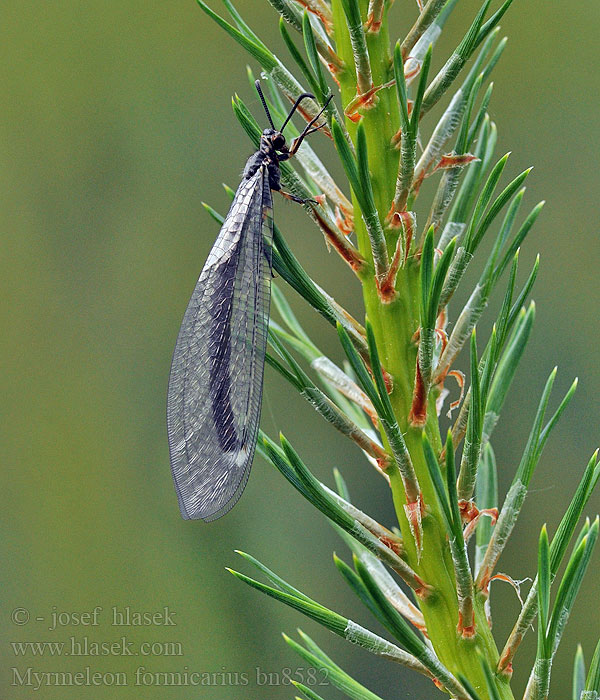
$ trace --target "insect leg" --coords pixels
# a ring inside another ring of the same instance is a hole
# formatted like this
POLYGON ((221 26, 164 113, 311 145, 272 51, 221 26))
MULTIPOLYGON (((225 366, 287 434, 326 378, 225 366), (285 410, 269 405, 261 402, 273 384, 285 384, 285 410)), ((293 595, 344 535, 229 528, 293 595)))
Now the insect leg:
MULTIPOLYGON (((281 193, 286 198, 297 203, 304 204, 308 202, 317 203, 314 199, 304 199, 290 193, 285 192, 281 189, 280 178, 280 172, 278 163, 276 164, 272 163, 268 165, 268 176, 270 189, 281 193)), ((278 154, 278 161, 287 160, 290 156, 288 152, 282 154, 278 154)))
POLYGON ((317 127, 313 126, 321 116, 329 104, 333 97, 331 94, 319 112, 306 126, 300 135, 292 141, 288 157, 294 155, 297 151, 305 137, 312 133, 313 133, 326 125, 326 122, 317 127))
POLYGON ((296 196, 296 195, 286 192, 283 190, 279 189, 280 194, 285 198, 292 201, 302 204, 310 203, 317 204, 319 203, 315 199, 309 198, 304 199, 296 196))

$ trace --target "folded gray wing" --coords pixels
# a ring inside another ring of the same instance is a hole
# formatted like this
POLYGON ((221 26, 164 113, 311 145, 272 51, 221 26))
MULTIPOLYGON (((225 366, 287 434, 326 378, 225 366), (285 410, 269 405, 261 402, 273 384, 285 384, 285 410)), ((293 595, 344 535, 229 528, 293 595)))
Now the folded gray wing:
POLYGON ((245 487, 252 462, 259 424, 270 298, 272 222, 272 197, 266 169, 262 166, 255 175, 240 184, 227 217, 202 271, 184 316, 174 352, 169 382, 167 409, 167 424, 172 471, 182 516, 187 519, 215 520, 232 508, 245 487))

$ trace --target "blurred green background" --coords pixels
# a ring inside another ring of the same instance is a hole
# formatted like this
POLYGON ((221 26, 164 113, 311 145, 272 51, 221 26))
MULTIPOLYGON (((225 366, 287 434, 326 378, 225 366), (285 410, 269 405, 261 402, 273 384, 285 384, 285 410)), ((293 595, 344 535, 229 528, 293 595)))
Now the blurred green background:
MULTIPOLYGON (((228 204, 220 183, 235 185, 251 147, 230 110, 231 95, 238 91, 262 120, 259 105, 245 78, 246 57, 191 1, 158 3, 105 0, 101 3, 8 1, 0 8, 2 71, 0 198, 2 353, 2 600, 0 696, 7 700, 31 698, 249 699, 292 698, 282 669, 301 674, 302 663, 282 642, 279 632, 293 633, 298 624, 328 647, 335 659, 386 698, 430 697, 430 687, 352 647, 239 583, 223 570, 226 565, 243 566, 233 549, 247 550, 316 598, 350 616, 358 607, 332 565, 331 550, 347 555, 331 527, 259 458, 242 501, 227 517, 209 525, 180 519, 169 469, 165 425, 165 393, 171 353, 185 305, 217 230, 200 205, 204 199, 223 211, 228 204), (18 656, 14 641, 68 641, 71 636, 99 642, 178 643, 182 654, 170 657, 159 645, 152 656, 18 656), (14 667, 22 674, 29 668, 37 672, 83 671, 126 672, 128 687, 15 687, 14 667), (135 670, 142 665, 148 671, 193 671, 232 674, 205 687, 135 686, 135 670), (171 611, 176 625, 120 628, 111 624, 111 607, 136 611, 171 611), (102 606, 97 626, 74 626, 75 615, 102 606), (67 624, 51 630, 53 612, 67 624)), ((565 390, 575 374, 581 378, 577 395, 546 448, 518 528, 500 565, 517 580, 533 574, 538 527, 546 520, 552 532, 598 439, 600 382, 597 360, 600 305, 598 219, 598 3, 539 3, 517 0, 501 26, 510 43, 496 72, 491 112, 500 132, 498 154, 512 149, 509 173, 534 165, 525 202, 549 201, 523 253, 523 272, 540 250, 543 262, 535 296, 538 306, 536 329, 494 440, 504 488, 513 474, 544 379, 555 363, 560 367, 557 390, 565 390)), ((357 502, 390 524, 394 517, 386 490, 359 455, 267 370, 263 427, 272 434, 283 429, 321 479, 329 480, 333 466, 342 468, 357 502)), ((276 216, 290 243, 315 278, 355 311, 360 310, 358 285, 299 209, 276 199, 276 216)), ((554 668, 554 697, 567 697, 574 646, 581 639, 589 660, 599 632, 597 553, 554 668)), ((283 59, 288 59, 278 35, 275 13, 266 1, 238 0, 237 7, 283 59)), ((504 640, 519 605, 510 587, 495 583, 492 594, 498 638, 504 640)), ((434 54, 439 65, 474 14, 476 2, 462 0, 434 54)), ((319 335, 321 347, 340 358, 335 337, 302 303, 293 304, 306 328, 319 335)), ((409 27, 415 15, 414 0, 397 0, 392 12, 397 33, 409 27)), ((534 634, 516 659, 516 687, 524 686, 534 634)), ((322 138, 316 147, 337 173, 329 144, 322 138)), ((600 503, 597 495, 587 511, 594 515, 600 503)))

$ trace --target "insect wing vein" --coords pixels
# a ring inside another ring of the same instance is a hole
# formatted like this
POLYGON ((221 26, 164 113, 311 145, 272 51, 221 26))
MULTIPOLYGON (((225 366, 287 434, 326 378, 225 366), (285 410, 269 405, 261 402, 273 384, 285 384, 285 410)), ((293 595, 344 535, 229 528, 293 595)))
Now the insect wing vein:
POLYGON ((213 520, 226 513, 236 502, 244 489, 252 462, 259 423, 270 298, 272 222, 272 197, 265 165, 254 175, 240 184, 226 219, 206 262, 186 310, 174 352, 168 390, 167 417, 172 472, 183 518, 213 520))

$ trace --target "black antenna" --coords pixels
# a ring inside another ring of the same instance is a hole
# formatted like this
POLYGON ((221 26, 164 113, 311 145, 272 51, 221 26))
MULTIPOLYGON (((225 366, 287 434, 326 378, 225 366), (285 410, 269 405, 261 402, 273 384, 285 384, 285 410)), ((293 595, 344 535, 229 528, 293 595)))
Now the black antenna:
POLYGON ((282 132, 287 124, 288 123, 298 107, 303 100, 308 98, 315 99, 314 95, 310 93, 302 93, 297 99, 291 109, 282 126, 281 127, 280 132, 282 132))
POLYGON ((276 130, 274 125, 268 108, 263 94, 261 89, 259 80, 255 80, 255 86, 259 95, 270 124, 274 131, 276 130))

